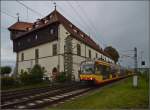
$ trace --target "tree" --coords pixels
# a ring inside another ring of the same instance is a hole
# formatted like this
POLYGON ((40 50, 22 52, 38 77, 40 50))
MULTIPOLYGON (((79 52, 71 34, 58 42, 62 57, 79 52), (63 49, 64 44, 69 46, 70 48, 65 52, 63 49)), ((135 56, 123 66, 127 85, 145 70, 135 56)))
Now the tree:
POLYGON ((10 74, 12 70, 10 66, 3 66, 5 67, 1 67, 1 73, 2 75, 6 74, 10 74))
POLYGON ((110 56, 115 62, 115 64, 118 60, 120 56, 119 55, 118 51, 114 48, 111 46, 109 46, 105 48, 104 51, 105 52, 109 55, 110 55, 110 56))
POLYGON ((29 84, 33 83, 31 81, 31 75, 27 72, 23 70, 21 70, 21 72, 19 76, 19 78, 21 82, 23 85, 29 84))
POLYGON ((41 82, 43 79, 45 71, 46 72, 45 68, 40 66, 41 65, 36 64, 31 70, 30 72, 32 80, 32 81, 36 83, 37 82, 41 82))

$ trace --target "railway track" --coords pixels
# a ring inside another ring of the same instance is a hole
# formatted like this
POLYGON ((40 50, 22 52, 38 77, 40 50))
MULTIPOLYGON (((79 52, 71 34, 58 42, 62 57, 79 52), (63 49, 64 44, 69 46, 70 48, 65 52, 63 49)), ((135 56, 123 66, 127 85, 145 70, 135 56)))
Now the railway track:
POLYGON ((9 96, 3 97, 1 105, 2 110, 3 109, 22 109, 37 108, 42 107, 48 104, 49 105, 50 105, 64 99, 75 96, 76 95, 83 93, 92 89, 93 88, 88 87, 84 85, 74 84, 70 85, 56 88, 46 88, 45 90, 43 89, 37 91, 37 90, 30 91, 17 94, 14 95, 13 93, 8 95, 9 96))
POLYGON ((20 90, 9 92, 11 91, 3 93, 1 95, 1 102, 2 104, 8 100, 10 100, 20 98, 27 96, 32 96, 34 94, 38 94, 47 92, 53 90, 60 88, 62 88, 75 85, 80 85, 77 83, 71 83, 73 84, 69 84, 59 85, 60 86, 56 85, 58 86, 53 85, 45 87, 39 88, 30 89, 20 90))
MULTIPOLYGON (((62 86, 49 87, 37 89, 28 90, 22 91, 24 92, 19 91, 12 93, 5 94, 1 99, 2 104, 1 107, 3 109, 31 109, 40 108, 44 107, 48 105, 49 106, 59 103, 63 100, 67 100, 69 98, 74 98, 72 97, 78 96, 89 91, 97 88, 98 86, 94 87, 96 86, 92 87, 90 86, 77 83, 72 83, 74 84, 70 84, 62 86)), ((104 86, 105 85, 113 83, 111 82, 116 82, 117 80, 109 82, 108 82, 101 85, 100 87, 104 86)), ((117 79, 120 80, 126 78, 125 76, 124 78, 117 79)))
MULTIPOLYGON (((3 91, 0 92, 3 98, 4 97, 9 95, 13 95, 20 94, 20 92, 24 93, 22 92, 26 93, 24 92, 36 91, 40 89, 40 90, 48 88, 52 88, 59 87, 67 86, 70 84, 62 84, 64 85, 58 84, 49 84, 51 85, 37 88, 27 89, 17 90, 3 91)), ((73 84, 79 84, 77 83, 70 83, 73 84)))

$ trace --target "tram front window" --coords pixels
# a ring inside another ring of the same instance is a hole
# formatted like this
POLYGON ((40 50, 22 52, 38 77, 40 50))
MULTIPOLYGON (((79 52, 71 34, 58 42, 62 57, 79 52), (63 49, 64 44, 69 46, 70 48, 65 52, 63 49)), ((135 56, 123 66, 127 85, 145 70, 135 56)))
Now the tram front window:
POLYGON ((94 65, 92 64, 85 64, 81 66, 81 73, 84 74, 90 74, 94 73, 94 65))

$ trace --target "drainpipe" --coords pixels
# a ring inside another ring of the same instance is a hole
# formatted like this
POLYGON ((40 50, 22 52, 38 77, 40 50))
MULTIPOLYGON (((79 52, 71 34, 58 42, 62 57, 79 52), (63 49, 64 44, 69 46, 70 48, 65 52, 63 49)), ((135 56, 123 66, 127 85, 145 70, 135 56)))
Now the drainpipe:
POLYGON ((60 74, 60 24, 58 27, 58 71, 60 74))

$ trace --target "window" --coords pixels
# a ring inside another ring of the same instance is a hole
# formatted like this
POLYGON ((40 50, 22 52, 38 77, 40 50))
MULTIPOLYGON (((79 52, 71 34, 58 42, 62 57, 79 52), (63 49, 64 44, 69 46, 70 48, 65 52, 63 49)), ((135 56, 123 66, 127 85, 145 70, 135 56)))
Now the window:
POLYGON ((98 54, 96 52, 96 58, 98 58, 98 54))
POLYGON ((94 64, 82 64, 81 67, 81 73, 84 74, 89 74, 94 73, 94 64))
POLYGON ((39 53, 39 49, 35 49, 35 64, 38 64, 39 53))
POLYGON ((89 50, 89 58, 91 58, 91 50, 89 50))
POLYGON ((30 42, 30 38, 29 39, 28 37, 27 42, 30 42))
POLYGON ((50 29, 50 33, 51 35, 54 34, 54 29, 50 29))
POLYGON ((24 53, 22 53, 21 56, 21 61, 24 61, 24 53))
POLYGON ((37 33, 35 36, 36 41, 38 38, 37 33))
POLYGON ((77 44, 77 55, 80 56, 81 56, 81 48, 80 44, 77 44))
POLYGON ((20 42, 18 42, 18 46, 20 46, 20 42))
POLYGON ((28 72, 31 72, 31 68, 27 68, 28 72))
POLYGON ((53 56, 57 55, 57 44, 53 44, 52 48, 53 52, 53 56))

